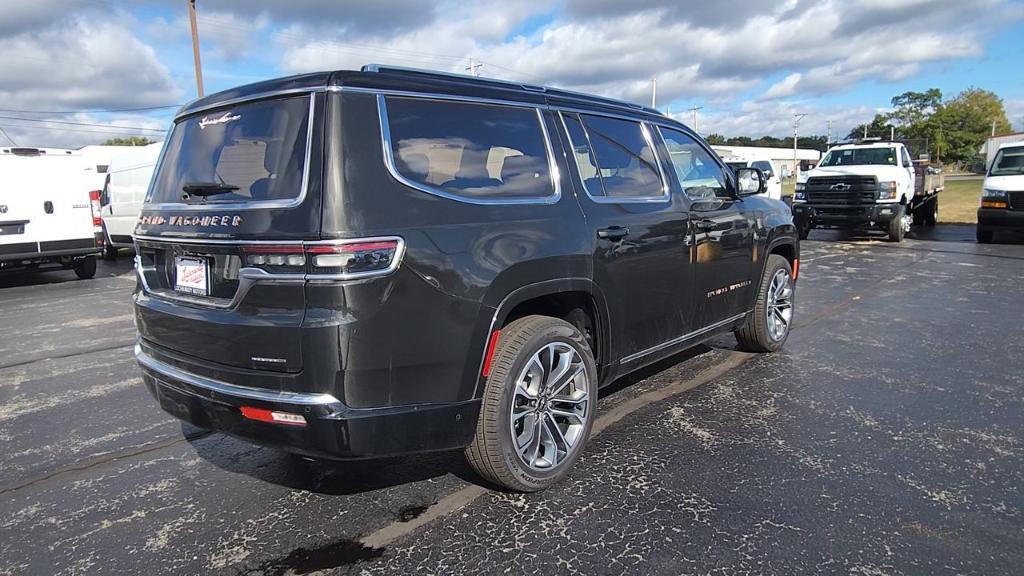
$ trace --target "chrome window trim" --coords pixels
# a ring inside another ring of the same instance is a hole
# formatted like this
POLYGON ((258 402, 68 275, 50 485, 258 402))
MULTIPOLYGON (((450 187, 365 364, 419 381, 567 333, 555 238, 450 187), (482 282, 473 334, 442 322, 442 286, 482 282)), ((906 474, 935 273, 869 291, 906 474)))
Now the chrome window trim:
POLYGON ((549 175, 553 191, 552 195, 523 198, 476 198, 457 194, 432 185, 415 181, 398 172, 394 157, 387 109, 386 96, 393 95, 377 91, 376 96, 381 133, 384 162, 391 176, 404 185, 426 193, 459 202, 476 205, 547 205, 557 203, 561 197, 560 177, 542 108, 524 103, 506 103, 499 101, 458 97, 438 98, 433 95, 427 95, 411 93, 398 97, 454 101, 475 104, 486 104, 512 107, 525 110, 532 109, 535 113, 540 126, 549 168, 549 175))
MULTIPOLYGON (((605 116, 617 119, 629 121, 639 124, 644 138, 651 150, 654 157, 661 183, 662 194, 658 196, 628 197, 604 196, 593 196, 587 187, 578 163, 574 156, 572 160, 576 166, 579 179, 586 194, 594 203, 607 204, 636 204, 671 203, 670 188, 663 169, 656 146, 649 132, 646 121, 626 116, 603 114, 598 113, 593 115, 605 116)), ((569 142, 570 149, 574 149, 572 138, 565 123, 564 113, 589 114, 590 112, 559 108, 557 111, 567 138, 569 142)), ((589 135, 580 117, 580 122, 586 136, 589 149, 593 150, 589 135)), ((604 190, 603 179, 602 177, 602 189, 604 190)))
MULTIPOLYGON (((253 201, 247 202, 232 202, 200 204, 191 204, 179 202, 168 202, 156 204, 149 204, 158 175, 168 148, 167 144, 170 140, 171 131, 168 132, 159 162, 154 169, 154 177, 151 181, 144 205, 144 210, 155 212, 174 211, 210 211, 294 208, 302 204, 307 195, 312 161, 312 146, 315 123, 316 101, 316 94, 308 89, 291 91, 281 91, 267 94, 273 95, 288 94, 292 92, 299 93, 307 93, 309 98, 308 120, 307 125, 305 162, 299 195, 291 199, 253 201)), ((239 99, 239 103, 248 103, 254 99, 261 100, 265 98, 251 98, 239 99)), ((175 119, 175 127, 179 120, 175 119)), ((187 116, 192 116, 191 111, 187 116)))
POLYGON ((705 327, 661 343, 649 348, 629 355, 621 359, 620 363, 625 364, 643 357, 650 354, 669 348, 700 336, 706 333, 722 327, 739 320, 749 315, 752 311, 748 311, 725 319, 705 327))
MULTIPOLYGON (((339 400, 330 394, 320 393, 305 393, 267 390, 259 389, 228 383, 194 374, 161 361, 145 353, 142 349, 141 344, 135 343, 134 354, 137 362, 145 368, 162 376, 183 382, 198 388, 236 398, 243 398, 275 403, 306 405, 323 405, 340 404, 339 400)), ((160 379, 161 384, 174 388, 174 382, 167 382, 160 379)))

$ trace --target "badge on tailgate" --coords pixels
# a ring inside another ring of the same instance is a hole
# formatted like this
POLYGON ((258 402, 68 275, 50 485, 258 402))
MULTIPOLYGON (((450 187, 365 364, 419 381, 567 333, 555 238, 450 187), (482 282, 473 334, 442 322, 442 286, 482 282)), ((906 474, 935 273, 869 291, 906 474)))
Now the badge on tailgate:
POLYGON ((207 296, 209 292, 208 273, 208 264, 207 260, 200 258, 176 256, 175 261, 175 267, 176 271, 174 289, 180 292, 196 295, 207 296))

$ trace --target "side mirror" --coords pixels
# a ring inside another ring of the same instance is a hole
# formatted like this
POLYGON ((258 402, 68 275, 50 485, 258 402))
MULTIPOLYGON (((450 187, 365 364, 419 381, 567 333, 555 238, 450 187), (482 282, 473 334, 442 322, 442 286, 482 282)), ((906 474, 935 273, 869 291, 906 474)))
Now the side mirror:
POLYGON ((767 188, 766 178, 764 173, 758 168, 738 168, 736 172, 737 190, 738 196, 742 197, 755 195, 764 193, 767 188))

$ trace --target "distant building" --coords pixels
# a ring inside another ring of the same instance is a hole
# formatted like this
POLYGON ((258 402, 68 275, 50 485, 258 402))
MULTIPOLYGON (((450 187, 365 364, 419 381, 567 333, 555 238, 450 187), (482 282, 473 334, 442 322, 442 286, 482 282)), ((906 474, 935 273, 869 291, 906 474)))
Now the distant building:
MULTIPOLYGON (((725 161, 736 160, 770 160, 783 176, 793 175, 794 150, 790 148, 751 147, 737 146, 721 146, 717 145, 712 147, 725 161)), ((797 161, 802 164, 808 163, 816 165, 822 155, 818 150, 797 149, 796 154, 797 161)))
POLYGON ((986 158, 985 164, 986 170, 990 166, 993 159, 1000 146, 1004 144, 1024 141, 1024 132, 1019 132, 1008 134, 990 137, 978 152, 986 158))

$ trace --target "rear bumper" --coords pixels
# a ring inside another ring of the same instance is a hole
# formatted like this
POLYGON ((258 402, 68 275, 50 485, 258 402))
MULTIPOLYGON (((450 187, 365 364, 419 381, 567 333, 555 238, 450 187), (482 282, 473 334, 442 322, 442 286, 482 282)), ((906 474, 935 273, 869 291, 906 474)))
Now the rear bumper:
POLYGON ((94 238, 45 242, 33 242, 0 244, 0 262, 21 261, 57 261, 63 258, 85 256, 98 254, 101 250, 94 238))
POLYGON ((246 387, 201 376, 164 362, 145 351, 140 344, 134 349, 147 388, 167 413, 202 428, 217 430, 257 443, 308 456, 333 459, 360 459, 461 448, 468 445, 474 433, 480 405, 480 400, 453 403, 417 405, 366 409, 352 409, 330 394, 301 393, 246 387), (241 411, 243 406, 303 415, 306 426, 263 422, 243 418, 241 411))
POLYGON ((896 214, 899 204, 825 205, 813 205, 801 202, 793 204, 794 219, 803 225, 808 224, 815 227, 824 227, 843 228, 878 224, 883 225, 892 220, 896 214))
POLYGON ((979 208, 977 216, 978 222, 978 226, 987 229, 1000 229, 1024 231, 1024 210, 994 209, 979 208))

